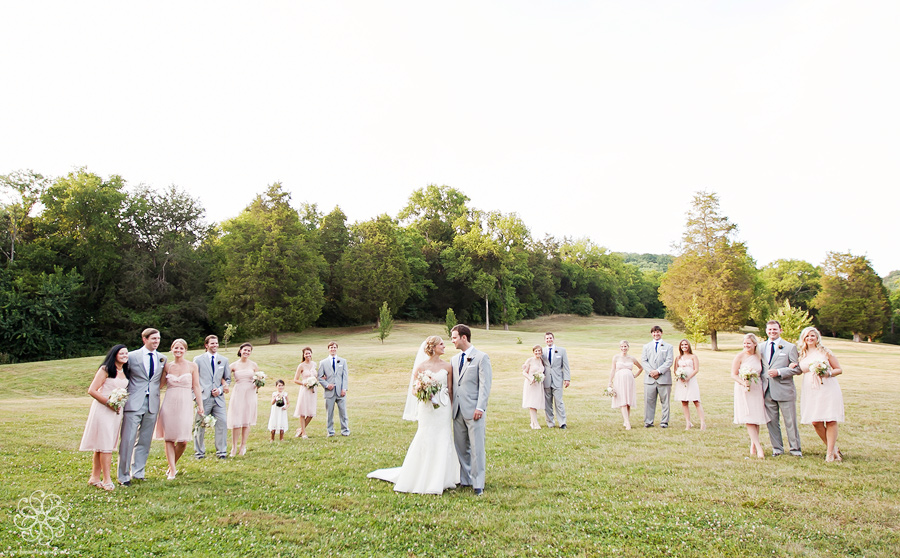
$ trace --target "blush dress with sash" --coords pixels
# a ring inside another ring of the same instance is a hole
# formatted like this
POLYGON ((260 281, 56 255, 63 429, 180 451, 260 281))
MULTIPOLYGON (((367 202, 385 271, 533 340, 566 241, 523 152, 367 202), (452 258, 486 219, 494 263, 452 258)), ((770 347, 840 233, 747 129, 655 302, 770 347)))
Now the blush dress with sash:
POLYGON ((258 404, 256 387, 253 381, 253 369, 242 369, 233 371, 234 382, 231 397, 228 408, 227 421, 227 427, 230 429, 255 425, 257 421, 258 404))

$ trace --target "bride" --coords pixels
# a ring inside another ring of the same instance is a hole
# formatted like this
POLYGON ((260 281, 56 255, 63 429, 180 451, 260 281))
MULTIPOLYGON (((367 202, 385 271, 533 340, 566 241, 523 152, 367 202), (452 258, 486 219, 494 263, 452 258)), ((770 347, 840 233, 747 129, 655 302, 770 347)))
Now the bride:
POLYGON ((444 342, 437 336, 430 336, 421 345, 414 364, 403 419, 419 421, 417 431, 409 447, 402 466, 393 468, 376 470, 368 474, 368 478, 375 478, 394 483, 394 490, 398 492, 429 494, 441 494, 446 488, 454 488, 460 481, 460 467, 452 437, 451 402, 452 393, 447 388, 452 385, 452 370, 450 364, 439 357, 445 352, 444 342), (413 386, 417 375, 425 370, 431 372, 441 384, 441 389, 431 401, 423 402, 416 398, 413 386))

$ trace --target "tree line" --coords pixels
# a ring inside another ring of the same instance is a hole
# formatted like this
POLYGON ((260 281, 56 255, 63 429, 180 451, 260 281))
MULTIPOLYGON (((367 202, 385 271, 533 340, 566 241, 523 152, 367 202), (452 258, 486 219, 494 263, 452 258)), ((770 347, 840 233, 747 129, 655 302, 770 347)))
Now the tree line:
POLYGON ((0 176, 4 197, 0 215, 0 361, 37 360, 93 354, 115 342, 138 344, 142 328, 154 326, 167 338, 182 337, 197 345, 208 332, 230 329, 239 337, 266 335, 276 343, 279 332, 300 331, 311 326, 342 326, 375 322, 387 306, 392 318, 443 322, 450 311, 461 321, 503 328, 523 319, 556 313, 663 318, 665 310, 657 295, 661 269, 671 257, 615 254, 587 239, 534 238, 517 214, 472 208, 468 197, 454 187, 430 185, 414 191, 396 216, 383 215, 350 224, 338 205, 326 215, 313 204, 295 203, 280 183, 271 184, 235 217, 220 223, 207 223, 201 202, 175 186, 160 190, 143 185, 131 188, 121 176, 102 177, 82 168, 55 179, 29 170, 0 176))
POLYGON ((413 191, 396 216, 383 215, 350 224, 338 205, 325 215, 315 204, 294 203, 280 183, 273 183, 236 216, 221 223, 207 223, 201 202, 175 186, 160 190, 142 185, 130 189, 120 175, 103 178, 83 168, 54 179, 29 170, 0 175, 3 198, 0 217, 0 361, 51 359, 93 354, 114 343, 139 344, 142 329, 156 326, 166 338, 182 337, 198 345, 207 333, 229 331, 242 338, 267 335, 274 344, 280 332, 300 331, 311 326, 329 327, 372 323, 387 318, 440 322, 450 319, 498 328, 541 315, 563 314, 669 318, 700 342, 708 337, 716 349, 716 333, 761 324, 774 315, 789 323, 817 323, 827 334, 894 341, 893 318, 900 306, 900 296, 891 295, 863 256, 834 253, 820 266, 797 260, 780 260, 758 269, 743 243, 735 240, 736 227, 720 214, 716 194, 696 193, 676 255, 614 254, 589 239, 534 238, 518 214, 472 208, 468 196, 453 187, 432 185, 413 191))

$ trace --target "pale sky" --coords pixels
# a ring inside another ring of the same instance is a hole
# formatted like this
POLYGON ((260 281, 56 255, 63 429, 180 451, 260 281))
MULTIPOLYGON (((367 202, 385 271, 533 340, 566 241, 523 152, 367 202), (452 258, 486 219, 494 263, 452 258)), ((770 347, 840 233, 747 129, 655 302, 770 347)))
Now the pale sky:
POLYGON ((338 204, 352 221, 399 212, 415 189, 441 183, 466 193, 476 208, 518 213, 535 236, 587 237, 613 251, 670 253, 683 232, 683 216, 695 191, 713 190, 759 266, 784 257, 820 264, 829 250, 867 255, 881 276, 900 267, 900 251, 893 248, 900 170, 900 1, 768 1, 415 1, 97 2, 0 0, 0 174, 28 168, 56 178, 82 166, 101 176, 120 175, 131 185, 178 186, 204 202, 210 222, 234 217, 271 182, 281 181, 296 203, 315 203, 324 214, 338 204))

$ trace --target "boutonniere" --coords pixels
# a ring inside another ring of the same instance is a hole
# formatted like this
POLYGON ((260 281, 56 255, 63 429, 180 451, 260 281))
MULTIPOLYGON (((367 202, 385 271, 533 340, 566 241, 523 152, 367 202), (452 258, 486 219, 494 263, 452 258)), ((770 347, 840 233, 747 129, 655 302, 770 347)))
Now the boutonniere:
POLYGON ((217 362, 217 365, 221 365, 222 363, 221 359, 220 361, 219 359, 217 362))
POLYGON ((465 360, 468 362, 472 362, 473 361, 473 357, 469 357, 465 360))
POLYGON ((341 363, 341 360, 340 359, 336 359, 336 363, 339 364, 341 363))
POLYGON ((779 344, 778 347, 779 350, 783 349, 784 347, 783 345, 779 344))
POLYGON ((554 349, 554 351, 552 351, 556 354, 559 354, 559 351, 554 349))
POLYGON ((161 356, 159 358, 159 362, 162 363, 166 362, 165 361, 165 357, 161 356))

